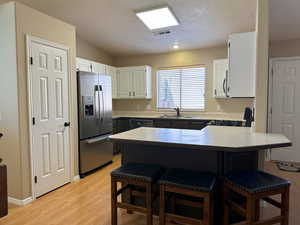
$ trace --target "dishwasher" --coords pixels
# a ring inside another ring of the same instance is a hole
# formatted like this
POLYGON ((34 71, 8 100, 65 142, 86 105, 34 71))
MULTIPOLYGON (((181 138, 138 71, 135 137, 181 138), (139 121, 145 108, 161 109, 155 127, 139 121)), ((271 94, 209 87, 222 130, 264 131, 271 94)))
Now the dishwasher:
POLYGON ((153 127, 153 120, 145 119, 130 119, 129 121, 129 125, 130 129, 133 129, 141 127, 153 127))

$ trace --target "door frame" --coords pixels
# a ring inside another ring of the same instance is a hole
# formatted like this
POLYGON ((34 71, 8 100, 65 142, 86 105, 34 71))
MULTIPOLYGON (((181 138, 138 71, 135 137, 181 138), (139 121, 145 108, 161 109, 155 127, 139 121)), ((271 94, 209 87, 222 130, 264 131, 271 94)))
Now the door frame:
MULTIPOLYGON (((26 54, 27 76, 27 84, 28 114, 29 136, 30 134, 29 143, 30 153, 31 175, 31 191, 32 199, 35 200, 36 198, 36 185, 34 181, 35 171, 35 166, 33 154, 33 137, 32 139, 33 132, 33 128, 32 119, 33 115, 32 84, 32 75, 31 62, 30 58, 32 55, 32 43, 36 43, 56 48, 66 51, 67 55, 68 80, 68 93, 69 121, 73 122, 73 118, 72 101, 71 103, 72 98, 70 86, 71 82, 72 69, 71 58, 70 47, 65 46, 57 43, 46 40, 33 36, 26 34, 26 54)), ((74 175, 74 153, 72 150, 72 145, 71 137, 73 132, 72 125, 69 128, 69 179, 71 183, 74 175)))
MULTIPOLYGON (((273 66, 274 62, 279 61, 299 60, 300 60, 300 56, 294 56, 292 57, 273 57, 269 59, 269 76, 268 87, 269 85, 268 92, 268 112, 267 127, 267 131, 268 133, 272 131, 272 106, 273 88, 273 66)), ((271 161, 272 157, 272 150, 271 148, 268 152, 267 156, 267 160, 270 161, 271 161)))

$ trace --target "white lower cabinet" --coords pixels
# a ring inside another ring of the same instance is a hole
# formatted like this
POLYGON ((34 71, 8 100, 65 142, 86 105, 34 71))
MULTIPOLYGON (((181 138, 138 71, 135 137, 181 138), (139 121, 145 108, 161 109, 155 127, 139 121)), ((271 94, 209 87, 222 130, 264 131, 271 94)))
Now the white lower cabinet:
POLYGON ((152 98, 151 87, 152 87, 151 83, 151 79, 152 75, 151 68, 150 66, 139 66, 137 67, 126 67, 118 68, 117 73, 117 83, 118 87, 117 90, 117 94, 118 98, 133 99, 150 99, 152 98))

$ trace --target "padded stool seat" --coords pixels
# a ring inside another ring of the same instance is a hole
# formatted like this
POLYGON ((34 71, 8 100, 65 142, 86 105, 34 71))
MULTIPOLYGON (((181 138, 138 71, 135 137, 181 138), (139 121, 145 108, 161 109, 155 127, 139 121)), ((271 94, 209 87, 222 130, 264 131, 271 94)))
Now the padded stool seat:
POLYGON ((234 211, 245 218, 245 222, 241 224, 261 225, 259 224, 270 225, 275 224, 288 225, 289 221, 289 196, 290 182, 276 176, 260 171, 249 171, 247 172, 239 172, 226 175, 224 179, 223 196, 224 212, 223 217, 224 221, 223 225, 229 225, 230 219, 229 215, 231 211, 234 211), (263 200, 280 209, 281 213, 280 216, 276 216, 268 219, 260 220, 260 200, 263 200), (243 197, 246 201, 238 202, 233 198, 233 194, 237 194, 243 197), (281 203, 270 196, 281 194, 281 203))
POLYGON ((111 207, 112 225, 118 225, 118 219, 117 208, 127 209, 128 214, 131 214, 136 211, 146 214, 147 220, 147 225, 153 225, 152 210, 152 205, 155 198, 152 186, 159 178, 162 172, 161 167, 155 165, 137 164, 127 164, 111 172, 111 207), (143 198, 144 203, 144 207, 136 204, 132 198, 137 197, 143 198), (121 194, 127 193, 126 197, 122 196, 123 197, 121 202, 118 201, 118 195, 123 195, 121 194), (118 183, 122 183, 122 187, 118 190, 118 183), (137 188, 143 190, 136 190, 137 188))
POLYGON ((140 181, 153 182, 157 181, 160 176, 162 173, 162 169, 158 166, 154 165, 138 164, 127 164, 129 165, 124 165, 117 169, 112 172, 111 175, 112 177, 121 179, 123 178, 135 180, 140 181))
POLYGON ((213 174, 193 171, 182 169, 170 169, 159 179, 158 183, 160 184, 160 225, 165 225, 167 221, 169 221, 193 225, 213 225, 213 214, 214 210, 213 205, 213 191, 216 181, 216 176, 213 174), (199 209, 201 219, 184 216, 178 214, 176 209, 177 205, 181 205, 199 209), (169 201, 170 197, 171 208, 171 212, 168 212, 166 205, 169 201))
POLYGON ((230 174, 225 177, 226 181, 243 189, 249 192, 254 193, 267 191, 277 189, 290 184, 290 182, 288 181, 273 175, 260 171, 251 171, 249 172, 242 172, 230 174))
POLYGON ((183 188, 196 191, 207 192, 211 192, 213 189, 216 182, 216 176, 210 173, 205 173, 192 171, 181 169, 170 169, 159 179, 159 184, 161 184, 183 188))

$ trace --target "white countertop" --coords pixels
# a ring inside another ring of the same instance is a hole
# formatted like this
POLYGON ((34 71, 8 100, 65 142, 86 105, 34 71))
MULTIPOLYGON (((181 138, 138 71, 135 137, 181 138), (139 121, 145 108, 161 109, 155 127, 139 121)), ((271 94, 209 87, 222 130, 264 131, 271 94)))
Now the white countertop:
POLYGON ((143 127, 110 136, 110 140, 128 143, 162 145, 177 147, 182 147, 203 150, 226 151, 232 152, 251 151, 264 150, 270 148, 286 147, 291 146, 291 141, 282 134, 273 134, 252 132, 252 128, 240 127, 207 126, 207 127, 201 130, 167 129, 169 128, 147 128, 143 127))

